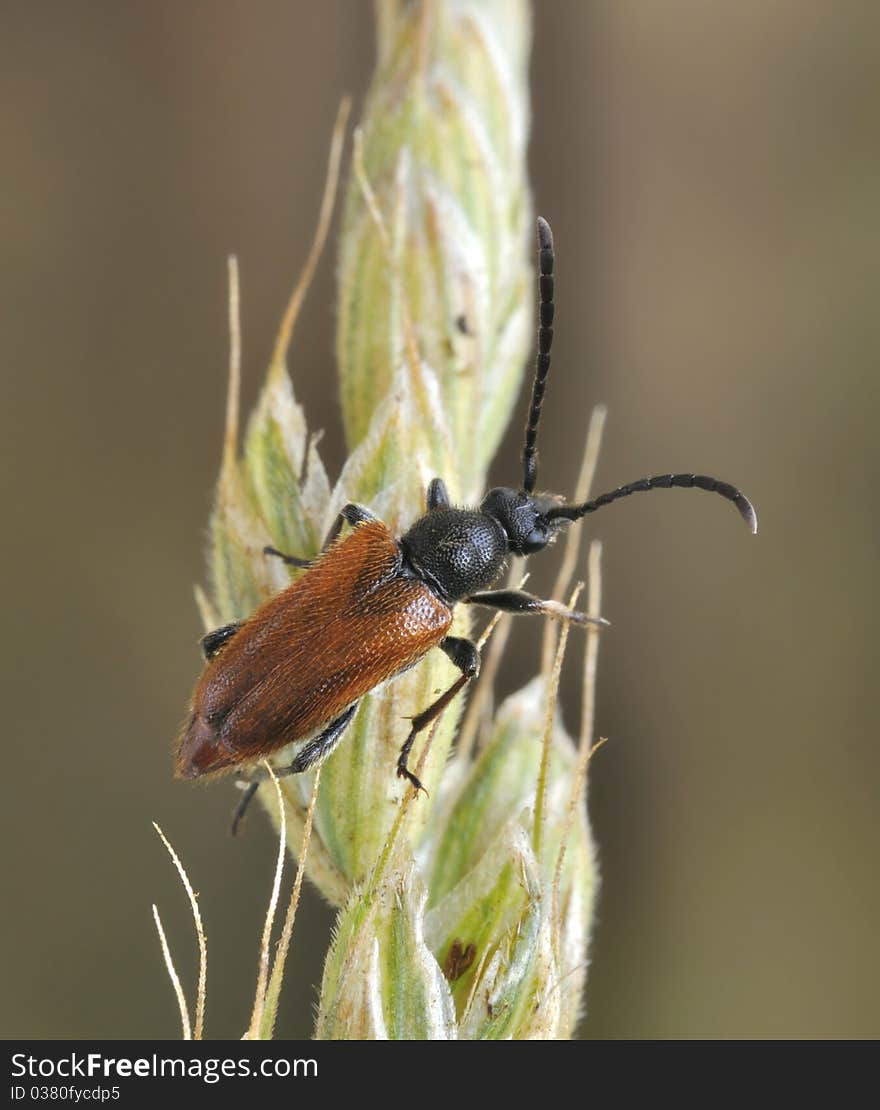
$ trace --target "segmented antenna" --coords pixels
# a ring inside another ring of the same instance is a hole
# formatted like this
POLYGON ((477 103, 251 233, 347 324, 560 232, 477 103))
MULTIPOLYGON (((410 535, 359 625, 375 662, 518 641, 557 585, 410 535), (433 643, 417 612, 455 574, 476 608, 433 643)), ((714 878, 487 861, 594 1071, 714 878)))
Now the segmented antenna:
POLYGON ((734 504, 754 535, 757 531, 757 518, 754 508, 746 496, 733 486, 709 476, 688 474, 672 474, 645 478, 620 487, 578 506, 554 506, 546 512, 547 520, 562 519, 577 521, 583 516, 630 494, 661 488, 696 488, 718 494, 734 504))
POLYGON ((554 252, 552 231, 547 221, 541 217, 537 218, 537 233, 539 252, 539 311, 538 348, 530 408, 526 427, 523 454, 524 479, 523 488, 528 494, 534 490, 537 477, 537 460, 536 441, 547 377, 550 367, 550 352, 553 339, 554 301, 554 252))

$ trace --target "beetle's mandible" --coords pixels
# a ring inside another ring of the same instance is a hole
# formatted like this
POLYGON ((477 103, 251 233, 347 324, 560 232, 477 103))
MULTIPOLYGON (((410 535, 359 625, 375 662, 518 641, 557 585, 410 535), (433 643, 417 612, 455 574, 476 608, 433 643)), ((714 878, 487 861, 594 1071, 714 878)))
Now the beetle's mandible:
POLYGON ((202 638, 205 662, 178 745, 175 773, 186 779, 236 769, 251 773, 251 781, 236 812, 236 825, 258 786, 262 774, 254 764, 292 744, 298 745, 292 763, 275 771, 279 775, 301 773, 325 758, 337 746, 363 697, 381 683, 406 671, 434 647, 442 649, 462 673, 446 692, 414 718, 397 760, 397 773, 419 790, 422 785, 407 766, 414 739, 479 672, 479 652, 473 641, 448 635, 456 603, 479 605, 517 614, 540 614, 584 625, 591 617, 516 589, 489 589, 499 579, 509 555, 527 556, 544 549, 565 526, 631 493, 676 487, 697 488, 719 494, 734 504, 753 533, 758 529, 751 502, 732 485, 707 476, 684 473, 642 478, 581 504, 567 504, 557 496, 536 493, 538 428, 550 364, 554 310, 554 247, 549 223, 538 218, 539 320, 536 367, 522 453, 523 477, 520 488, 494 487, 476 508, 453 507, 442 479, 434 478, 427 489, 425 513, 399 539, 365 509, 351 503, 342 510, 319 556, 313 561, 266 548, 265 552, 305 572, 243 621, 221 627, 202 638))

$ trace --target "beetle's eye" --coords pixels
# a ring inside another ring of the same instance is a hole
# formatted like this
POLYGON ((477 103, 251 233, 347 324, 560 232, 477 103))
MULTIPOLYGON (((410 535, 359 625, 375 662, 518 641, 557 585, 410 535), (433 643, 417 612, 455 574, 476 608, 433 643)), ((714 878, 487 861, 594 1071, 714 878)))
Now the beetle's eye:
POLYGON ((523 553, 530 554, 539 551, 546 547, 549 539, 546 527, 539 526, 532 529, 523 543, 523 553))

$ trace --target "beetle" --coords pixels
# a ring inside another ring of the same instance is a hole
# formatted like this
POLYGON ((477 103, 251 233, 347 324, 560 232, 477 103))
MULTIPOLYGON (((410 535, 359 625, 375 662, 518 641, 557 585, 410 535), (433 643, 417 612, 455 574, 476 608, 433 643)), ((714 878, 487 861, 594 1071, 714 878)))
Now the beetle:
POLYGON ((549 223, 537 219, 539 312, 538 349, 522 454, 523 476, 521 488, 496 487, 488 491, 477 508, 454 507, 441 478, 429 482, 425 512, 399 539, 364 507, 349 503, 342 509, 319 556, 313 561, 266 547, 264 553, 305 571, 296 581, 260 606, 249 618, 211 631, 201 641, 206 662, 178 743, 176 775, 187 779, 235 769, 251 770, 251 780, 234 816, 233 831, 264 775, 254 764, 295 743, 293 761, 275 772, 279 775, 302 773, 328 756, 339 743, 362 698, 380 684, 403 673, 438 646, 462 673, 453 684, 413 720, 397 761, 397 774, 421 791, 422 785, 407 763, 415 739, 479 672, 479 650, 471 640, 449 634, 455 604, 478 605, 517 614, 541 614, 579 624, 606 622, 517 589, 490 589, 500 576, 510 555, 527 556, 543 550, 564 527, 631 493, 670 488, 696 488, 716 493, 733 503, 754 534, 758 527, 752 503, 734 486, 705 475, 671 474, 640 479, 581 504, 566 504, 561 497, 537 492, 537 434, 550 364, 554 316, 554 245, 549 223))

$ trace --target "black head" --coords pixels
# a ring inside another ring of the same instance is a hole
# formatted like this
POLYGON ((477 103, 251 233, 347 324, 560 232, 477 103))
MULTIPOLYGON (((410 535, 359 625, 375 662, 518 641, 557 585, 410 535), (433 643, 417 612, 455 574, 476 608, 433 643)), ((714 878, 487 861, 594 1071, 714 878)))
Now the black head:
POLYGON ((488 491, 481 504, 481 511, 498 522, 506 535, 508 548, 511 553, 522 556, 529 555, 541 550, 550 542, 560 525, 548 519, 547 512, 559 503, 557 499, 504 487, 498 487, 488 491))

